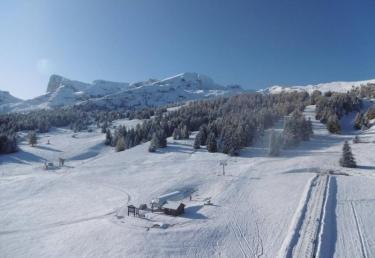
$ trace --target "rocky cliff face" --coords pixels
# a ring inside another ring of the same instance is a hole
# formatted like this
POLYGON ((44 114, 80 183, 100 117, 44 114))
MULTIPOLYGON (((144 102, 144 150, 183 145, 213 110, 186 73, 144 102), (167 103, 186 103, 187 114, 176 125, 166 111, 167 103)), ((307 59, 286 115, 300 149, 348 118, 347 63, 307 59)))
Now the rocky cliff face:
POLYGON ((50 93, 55 91, 61 84, 64 79, 62 76, 56 75, 51 75, 51 76, 48 83, 47 88, 47 93, 50 93))
POLYGON ((64 86, 71 88, 78 92, 79 91, 84 91, 91 87, 93 85, 91 84, 82 82, 68 79, 59 75, 51 75, 49 82, 47 86, 47 93, 51 93, 56 91, 59 87, 64 86))

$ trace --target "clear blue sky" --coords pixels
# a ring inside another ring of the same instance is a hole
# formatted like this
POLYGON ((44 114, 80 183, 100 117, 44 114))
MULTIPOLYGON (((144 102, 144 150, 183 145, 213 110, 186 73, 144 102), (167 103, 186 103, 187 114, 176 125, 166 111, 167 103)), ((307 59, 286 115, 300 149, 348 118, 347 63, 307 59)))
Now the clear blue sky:
POLYGON ((375 1, 347 0, 298 0, 292 1, 242 0, 112 0, 105 1, 81 0, 0 0, 0 89, 10 91, 13 95, 24 98, 30 98, 44 93, 49 75, 55 73, 74 79, 85 81, 100 79, 131 82, 151 78, 161 78, 187 71, 206 74, 223 84, 237 83, 247 88, 259 88, 275 84, 302 84, 341 80, 359 80, 375 78, 375 1))

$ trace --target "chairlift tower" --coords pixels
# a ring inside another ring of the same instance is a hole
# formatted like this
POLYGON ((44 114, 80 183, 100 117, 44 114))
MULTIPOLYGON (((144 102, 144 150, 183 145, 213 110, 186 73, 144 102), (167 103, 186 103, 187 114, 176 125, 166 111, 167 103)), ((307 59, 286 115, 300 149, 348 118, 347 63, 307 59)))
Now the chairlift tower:
POLYGON ((220 160, 220 165, 221 165, 223 170, 222 171, 222 175, 225 176, 225 166, 227 166, 227 161, 226 160, 222 160, 221 162, 220 160))

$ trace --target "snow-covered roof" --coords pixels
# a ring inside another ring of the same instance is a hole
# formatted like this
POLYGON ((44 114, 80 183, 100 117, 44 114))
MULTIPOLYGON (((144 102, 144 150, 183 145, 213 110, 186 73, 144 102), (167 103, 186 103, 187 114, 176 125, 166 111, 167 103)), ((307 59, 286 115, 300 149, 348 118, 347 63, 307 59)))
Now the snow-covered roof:
POLYGON ((173 201, 169 201, 163 205, 163 209, 164 208, 170 209, 177 210, 180 205, 182 204, 181 202, 173 201))
POLYGON ((176 191, 172 192, 162 195, 157 198, 162 199, 163 199, 174 196, 181 194, 181 192, 179 191, 176 191))

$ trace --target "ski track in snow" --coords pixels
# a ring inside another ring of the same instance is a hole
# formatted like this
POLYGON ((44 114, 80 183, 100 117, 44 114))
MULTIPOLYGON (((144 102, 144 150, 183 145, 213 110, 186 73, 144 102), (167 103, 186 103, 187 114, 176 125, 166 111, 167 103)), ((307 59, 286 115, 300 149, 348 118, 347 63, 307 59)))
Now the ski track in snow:
POLYGON ((352 210, 358 235, 360 242, 360 244, 362 255, 363 258, 368 258, 367 251, 365 245, 365 238, 362 231, 359 221, 357 213, 353 201, 350 201, 350 203, 352 210))
POLYGON ((319 174, 312 179, 307 192, 306 196, 303 200, 303 204, 299 211, 297 209, 298 218, 296 223, 292 230, 292 235, 285 249, 281 250, 280 257, 292 258, 293 257, 316 257, 316 251, 318 244, 318 235, 320 231, 323 212, 329 178, 329 176, 324 174, 319 174))

